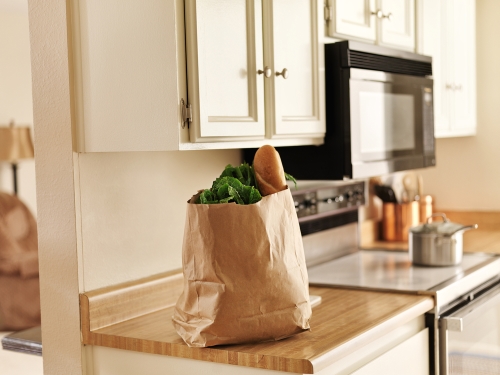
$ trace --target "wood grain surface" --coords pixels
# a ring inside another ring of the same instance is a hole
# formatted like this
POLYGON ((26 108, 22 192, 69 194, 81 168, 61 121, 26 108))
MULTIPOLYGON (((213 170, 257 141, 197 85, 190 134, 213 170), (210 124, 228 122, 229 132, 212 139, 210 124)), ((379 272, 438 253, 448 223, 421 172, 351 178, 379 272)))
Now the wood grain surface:
POLYGON ((456 211, 444 210, 435 212, 444 212, 450 221, 466 225, 473 224, 478 224, 479 229, 489 231, 500 231, 500 212, 490 211, 492 212, 484 211, 456 211))
MULTIPOLYGON (((115 306, 119 305, 121 310, 137 310, 134 305, 141 305, 137 298, 127 302, 127 296, 134 287, 129 284, 125 289, 121 300, 119 288, 115 287, 109 290, 113 296, 108 298, 105 290, 80 294, 83 343, 121 349, 229 364, 298 373, 315 373, 357 349, 381 337, 386 333, 406 323, 433 308, 434 302, 429 296, 311 287, 309 293, 322 296, 322 303, 313 309, 311 324, 311 330, 283 340, 263 343, 221 346, 209 348, 189 348, 177 334, 172 325, 173 306, 128 318, 123 314, 117 314, 115 306)), ((147 294, 147 288, 135 287, 142 290, 143 296, 147 294)), ((164 296, 157 296, 163 301, 168 298, 164 296)))
POLYGON ((183 276, 179 269, 166 273, 156 275, 136 281, 129 282, 106 288, 104 288, 82 294, 80 298, 82 305, 88 306, 89 324, 90 330, 94 330, 166 308, 174 305, 182 291, 183 285, 183 276))

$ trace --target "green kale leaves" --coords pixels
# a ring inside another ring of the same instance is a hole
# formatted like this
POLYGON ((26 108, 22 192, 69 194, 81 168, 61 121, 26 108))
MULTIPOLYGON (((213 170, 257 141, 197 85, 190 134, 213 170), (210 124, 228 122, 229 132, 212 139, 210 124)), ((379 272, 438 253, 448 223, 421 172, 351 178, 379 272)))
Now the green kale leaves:
POLYGON ((262 199, 262 197, 256 185, 253 167, 246 163, 244 163, 239 166, 235 167, 231 165, 227 165, 221 175, 213 183, 211 189, 204 190, 200 195, 196 203, 207 204, 228 203, 233 202, 244 205, 256 203, 262 199))
MULTIPOLYGON (((247 163, 244 163, 239 166, 234 167, 230 164, 226 166, 220 177, 213 182, 211 189, 207 189, 202 192, 196 202, 199 204, 210 204, 229 203, 234 202, 243 205, 251 204, 259 202, 262 198, 256 182, 253 167, 247 163)), ((297 183, 294 177, 285 173, 286 180, 293 181, 297 188, 297 183)))

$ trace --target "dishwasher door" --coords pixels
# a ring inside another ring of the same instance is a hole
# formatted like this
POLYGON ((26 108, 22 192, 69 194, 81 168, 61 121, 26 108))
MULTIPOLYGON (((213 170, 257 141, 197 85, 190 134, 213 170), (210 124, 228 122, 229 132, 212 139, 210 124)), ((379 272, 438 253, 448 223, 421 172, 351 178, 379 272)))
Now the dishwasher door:
POLYGON ((440 342, 439 359, 440 375, 487 375, 500 374, 500 283, 471 301, 458 310, 444 317, 440 318, 439 322, 440 342))

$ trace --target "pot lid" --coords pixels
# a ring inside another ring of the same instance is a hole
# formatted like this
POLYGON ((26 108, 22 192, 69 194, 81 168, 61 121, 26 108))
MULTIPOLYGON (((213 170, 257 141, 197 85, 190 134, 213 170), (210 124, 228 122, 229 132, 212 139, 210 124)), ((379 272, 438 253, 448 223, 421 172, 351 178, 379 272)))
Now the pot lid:
POLYGON ((444 213, 436 213, 431 216, 427 219, 426 223, 421 225, 410 228, 410 232, 417 234, 436 234, 450 236, 461 230, 465 229, 469 229, 476 228, 477 225, 472 226, 455 223, 449 221, 444 213), (444 220, 442 221, 431 222, 433 217, 440 217, 444 220))

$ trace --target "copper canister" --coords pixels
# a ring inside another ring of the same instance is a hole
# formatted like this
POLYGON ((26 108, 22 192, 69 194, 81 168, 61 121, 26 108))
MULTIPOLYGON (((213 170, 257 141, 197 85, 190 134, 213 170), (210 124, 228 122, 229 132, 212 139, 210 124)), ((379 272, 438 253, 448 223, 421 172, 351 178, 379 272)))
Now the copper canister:
POLYGON ((411 227, 419 224, 420 216, 420 206, 418 201, 414 201, 412 202, 399 204, 395 203, 383 203, 382 235, 383 239, 387 241, 408 241, 408 234, 411 227))

